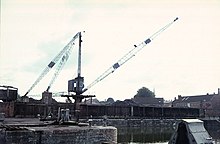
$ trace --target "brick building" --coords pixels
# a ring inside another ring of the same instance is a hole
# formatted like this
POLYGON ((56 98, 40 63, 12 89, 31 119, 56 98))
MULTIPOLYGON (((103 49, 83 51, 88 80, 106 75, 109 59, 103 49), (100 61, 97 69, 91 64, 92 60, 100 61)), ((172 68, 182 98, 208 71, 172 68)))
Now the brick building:
POLYGON ((180 94, 176 100, 176 97, 172 104, 174 108, 175 107, 190 108, 198 108, 203 112, 205 116, 220 116, 220 88, 218 88, 218 92, 219 93, 215 94, 216 93, 203 95, 187 96, 182 96, 180 94))

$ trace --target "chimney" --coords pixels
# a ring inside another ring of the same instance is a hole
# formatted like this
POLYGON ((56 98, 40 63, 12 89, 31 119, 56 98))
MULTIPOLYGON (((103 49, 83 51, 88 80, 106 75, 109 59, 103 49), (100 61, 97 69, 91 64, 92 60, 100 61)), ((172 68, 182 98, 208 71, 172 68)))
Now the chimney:
POLYGON ((220 88, 218 88, 218 95, 220 95, 220 88))
POLYGON ((180 95, 178 95, 178 100, 181 100, 182 98, 182 96, 180 95))

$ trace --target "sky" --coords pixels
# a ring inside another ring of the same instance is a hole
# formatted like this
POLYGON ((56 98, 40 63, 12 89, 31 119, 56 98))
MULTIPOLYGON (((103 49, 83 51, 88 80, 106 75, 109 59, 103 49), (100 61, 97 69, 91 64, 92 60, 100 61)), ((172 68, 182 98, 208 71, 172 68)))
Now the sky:
MULTIPOLYGON (((105 100, 110 97, 116 100, 121 100, 133 98, 139 88, 146 87, 155 92, 156 97, 161 97, 167 100, 172 100, 179 95, 185 96, 198 95, 209 93, 217 93, 217 89, 220 88, 220 43, 219 37, 220 33, 220 0, 148 0, 104 0, 73 0, 1 0, 1 36, 0 59, 0 85, 8 85, 17 87, 19 95, 24 95, 47 65, 66 45, 77 32, 81 31, 85 31, 82 36, 82 76, 84 76, 86 86, 92 82, 106 70, 136 45, 147 39, 155 32, 178 17, 180 19, 162 33, 143 49, 134 57, 116 71, 87 91, 86 94, 96 95, 99 100, 105 100)), ((51 91, 56 92, 67 91, 68 80, 75 78, 77 70, 77 57, 78 47, 75 46, 68 61, 52 86, 51 91)), ((29 94, 33 97, 42 93, 47 87, 55 70, 52 70, 29 94)))

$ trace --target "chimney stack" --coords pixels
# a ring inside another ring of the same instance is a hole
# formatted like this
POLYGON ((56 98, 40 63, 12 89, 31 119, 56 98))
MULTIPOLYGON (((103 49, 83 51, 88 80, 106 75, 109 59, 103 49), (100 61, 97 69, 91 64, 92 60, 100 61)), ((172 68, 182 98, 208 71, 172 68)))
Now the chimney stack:
POLYGON ((218 95, 220 95, 220 88, 218 88, 218 95))
POLYGON ((181 100, 182 98, 182 96, 180 95, 178 95, 178 100, 181 100))

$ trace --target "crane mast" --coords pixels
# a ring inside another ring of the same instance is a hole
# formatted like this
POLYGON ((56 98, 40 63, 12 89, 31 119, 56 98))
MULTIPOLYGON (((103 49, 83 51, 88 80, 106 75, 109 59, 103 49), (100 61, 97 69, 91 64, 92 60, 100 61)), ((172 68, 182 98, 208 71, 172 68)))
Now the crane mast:
POLYGON ((81 76, 81 51, 82 47, 81 49, 82 43, 81 45, 82 41, 82 36, 80 31, 79 34, 79 43, 78 58, 78 64, 77 73, 77 77, 74 79, 68 81, 68 92, 71 92, 69 93, 73 92, 77 95, 83 94, 82 93, 82 91, 84 87, 84 77, 81 76))
POLYGON ((75 90, 76 95, 78 95, 82 93, 82 89, 84 88, 84 77, 81 77, 81 50, 82 36, 80 31, 79 36, 79 43, 78 58, 78 67, 77 71, 76 86, 76 92, 75 90))
POLYGON ((79 34, 79 45, 78 58, 78 66, 77 75, 80 76, 81 76, 81 44, 82 40, 81 31, 79 34))

